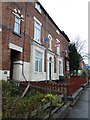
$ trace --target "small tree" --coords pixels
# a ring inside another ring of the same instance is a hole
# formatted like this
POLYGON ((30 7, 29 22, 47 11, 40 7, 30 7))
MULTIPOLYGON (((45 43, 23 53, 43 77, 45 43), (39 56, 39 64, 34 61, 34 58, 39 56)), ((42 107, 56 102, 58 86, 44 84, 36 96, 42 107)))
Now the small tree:
POLYGON ((79 69, 79 64, 81 59, 81 55, 77 52, 77 47, 76 49, 75 43, 70 43, 68 47, 69 53, 69 63, 70 69, 70 73, 73 73, 74 75, 74 70, 76 70, 76 75, 79 69))

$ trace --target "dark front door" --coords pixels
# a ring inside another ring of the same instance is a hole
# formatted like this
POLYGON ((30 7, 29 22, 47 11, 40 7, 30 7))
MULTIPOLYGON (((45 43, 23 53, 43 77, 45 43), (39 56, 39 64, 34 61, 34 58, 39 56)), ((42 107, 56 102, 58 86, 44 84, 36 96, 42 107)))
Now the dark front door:
POLYGON ((49 80, 51 80, 51 61, 49 64, 49 80))

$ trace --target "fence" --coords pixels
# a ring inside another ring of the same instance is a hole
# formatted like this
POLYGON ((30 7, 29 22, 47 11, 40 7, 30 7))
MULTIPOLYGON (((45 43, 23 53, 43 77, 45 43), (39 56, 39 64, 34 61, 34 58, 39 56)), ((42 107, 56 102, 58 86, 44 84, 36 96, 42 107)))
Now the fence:
POLYGON ((71 77, 71 78, 67 80, 67 81, 71 84, 67 85, 67 95, 71 95, 73 93, 78 89, 82 86, 81 85, 85 84, 87 81, 87 79, 86 78, 76 77, 71 77))
POLYGON ((59 94, 66 94, 68 96, 75 92, 75 91, 81 87, 81 85, 85 84, 87 81, 87 79, 78 77, 74 78, 71 78, 67 80, 69 82, 65 84, 56 83, 50 82, 52 83, 38 82, 33 82, 30 84, 38 87, 42 90, 45 89, 47 90, 47 89, 55 92, 59 94))

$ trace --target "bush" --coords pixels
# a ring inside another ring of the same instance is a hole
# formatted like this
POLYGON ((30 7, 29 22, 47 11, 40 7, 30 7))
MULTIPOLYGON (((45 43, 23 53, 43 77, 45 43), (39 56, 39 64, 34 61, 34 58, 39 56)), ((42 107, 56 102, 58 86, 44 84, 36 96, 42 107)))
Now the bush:
MULTIPOLYGON (((42 99, 41 98, 41 103, 45 104, 50 102, 55 99, 58 98, 58 95, 48 94, 42 99)), ((62 101, 62 97, 61 99, 54 103, 53 106, 57 107, 61 105, 62 101)))
POLYGON ((27 96, 23 98, 19 97, 21 96, 16 96, 15 98, 14 94, 15 95, 17 90, 19 90, 19 88, 18 88, 11 83, 4 81, 2 81, 3 94, 2 99, 2 117, 5 118, 9 119, 12 118, 16 118, 14 119, 21 118, 26 118, 29 113, 35 109, 40 105, 40 100, 44 97, 42 96, 44 95, 39 92, 35 90, 29 92, 27 96))
POLYGON ((87 78, 88 76, 84 70, 81 75, 83 78, 87 78))

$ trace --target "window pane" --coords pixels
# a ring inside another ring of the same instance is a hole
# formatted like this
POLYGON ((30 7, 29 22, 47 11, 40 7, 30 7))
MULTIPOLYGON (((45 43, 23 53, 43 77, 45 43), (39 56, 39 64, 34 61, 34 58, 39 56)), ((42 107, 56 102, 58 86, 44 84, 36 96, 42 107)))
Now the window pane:
POLYGON ((18 32, 19 28, 19 27, 17 23, 15 23, 14 30, 17 34, 19 31, 18 32))
POLYGON ((37 33, 36 30, 38 29, 34 28, 34 37, 35 41, 37 38, 36 35, 37 37, 37 33))
POLYGON ((37 30, 37 41, 40 42, 40 32, 41 31, 37 30))
POLYGON ((35 71, 38 71, 38 60, 39 59, 35 58, 35 71))
POLYGON ((20 24, 20 17, 15 16, 15 22, 16 22, 20 24))
POLYGON ((59 66, 58 64, 59 68, 59 74, 62 74, 62 64, 60 60, 59 62, 59 66))
POLYGON ((35 3, 35 7, 41 14, 41 8, 39 4, 35 3))
POLYGON ((20 33, 20 18, 19 18, 15 16, 15 21, 14 28, 14 32, 18 33, 19 35, 20 33))
POLYGON ((57 47, 57 54, 60 54, 60 47, 57 47))
POLYGON ((41 25, 35 21, 34 32, 34 39, 38 42, 40 42, 41 28, 41 25))
POLYGON ((39 72, 42 72, 42 59, 39 59, 39 72))
POLYGON ((35 53, 36 51, 35 56, 36 56, 35 59, 35 71, 42 72, 42 53, 36 50, 35 53))
POLYGON ((60 64, 59 66, 59 75, 60 73, 60 64))

